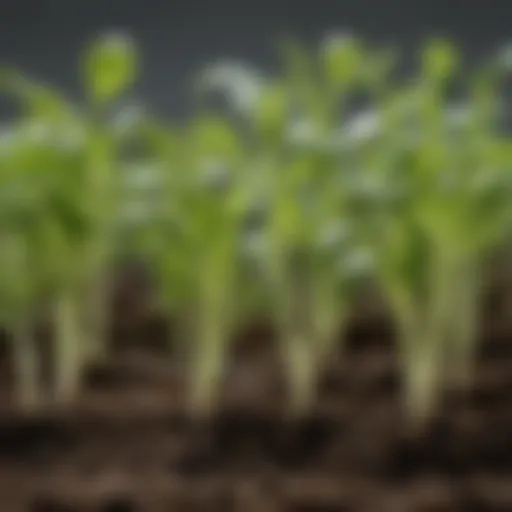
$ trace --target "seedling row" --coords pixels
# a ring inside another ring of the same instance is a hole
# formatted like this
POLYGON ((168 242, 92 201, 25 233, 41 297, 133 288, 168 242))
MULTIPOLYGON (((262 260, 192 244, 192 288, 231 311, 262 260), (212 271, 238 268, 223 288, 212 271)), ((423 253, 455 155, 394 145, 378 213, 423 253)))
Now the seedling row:
POLYGON ((179 352, 188 366, 190 407, 196 412, 207 415, 214 406, 232 342, 237 331, 253 318, 266 318, 275 329, 288 385, 290 413, 300 416, 310 411, 324 364, 337 352, 356 298, 368 286, 381 292, 394 319, 407 423, 423 425, 437 409, 446 387, 465 389, 470 385, 478 342, 480 304, 487 260, 509 242, 512 216, 512 141, 504 128, 510 55, 504 50, 469 71, 454 45, 444 40, 430 40, 418 54, 416 70, 403 74, 399 57, 391 48, 375 47, 353 37, 335 34, 313 48, 285 39, 279 47, 282 67, 272 76, 244 64, 225 62, 210 66, 194 80, 198 108, 185 123, 162 121, 158 116, 125 105, 139 76, 139 48, 127 35, 107 35, 94 40, 81 56, 79 70, 84 92, 82 102, 70 101, 63 93, 9 68, 0 72, 0 90, 18 106, 18 114, 4 127, 0 139, 0 316, 11 342, 19 404, 32 409, 53 401, 66 403, 77 396, 86 367, 107 356, 112 272, 125 259, 142 260, 154 280, 158 308, 178 327, 179 352), (52 385, 44 387, 33 327, 42 314, 52 319, 52 385))

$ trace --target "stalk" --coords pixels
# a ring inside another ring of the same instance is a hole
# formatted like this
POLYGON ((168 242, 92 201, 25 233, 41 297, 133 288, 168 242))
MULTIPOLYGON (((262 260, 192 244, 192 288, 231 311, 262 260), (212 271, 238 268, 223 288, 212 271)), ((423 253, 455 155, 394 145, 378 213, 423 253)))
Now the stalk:
POLYGON ((319 374, 327 358, 331 353, 336 339, 335 334, 338 323, 337 296, 335 288, 310 269, 305 270, 293 269, 284 247, 276 240, 271 266, 272 279, 273 278, 279 340, 290 396, 290 406, 292 415, 303 415, 312 407, 316 396, 319 374), (305 272, 311 275, 304 276, 305 272))
POLYGON ((63 292, 57 299, 55 317, 55 368, 54 395, 57 402, 66 402, 73 399, 79 390, 84 356, 84 333, 82 328, 80 315, 81 309, 81 302, 77 293, 68 290, 63 292))
POLYGON ((229 342, 230 324, 228 317, 231 313, 228 309, 230 306, 228 298, 231 290, 230 279, 228 268, 222 264, 223 268, 219 268, 210 261, 206 265, 207 270, 202 281, 199 283, 200 289, 199 305, 197 313, 197 337, 195 341, 192 367, 191 404, 193 411, 201 415, 209 414, 215 401, 222 379, 225 366, 227 347, 229 342))
POLYGON ((447 384, 457 389, 466 389, 470 386, 475 363, 478 337, 479 302, 481 286, 481 281, 477 265, 470 262, 461 263, 456 271, 457 284, 454 288, 453 301, 453 312, 450 344, 447 356, 447 384))
POLYGON ((315 280, 308 289, 308 311, 302 312, 303 322, 294 321, 290 317, 290 328, 284 336, 284 342, 288 372, 292 393, 292 413, 302 415, 312 408, 317 395, 319 379, 326 363, 333 352, 337 341, 336 334, 340 319, 340 315, 337 306, 337 295, 335 290, 323 281, 315 280))
POLYGON ((113 178, 115 155, 114 149, 109 135, 103 127, 96 126, 97 132, 92 137, 88 158, 88 164, 89 194, 92 201, 91 208, 92 233, 86 243, 86 264, 88 268, 87 283, 84 303, 86 323, 85 340, 87 350, 91 359, 102 360, 106 357, 109 313, 110 284, 107 277, 109 268, 113 234, 113 222, 114 214, 113 201, 117 200, 113 193, 113 178))
POLYGON ((225 330, 216 319, 209 322, 205 322, 200 331, 200 338, 196 348, 192 370, 191 397, 191 404, 193 411, 201 415, 205 415, 209 414, 214 404, 221 382, 225 365, 227 338, 225 330))
POLYGON ((13 358, 16 380, 18 399, 22 407, 31 410, 37 407, 41 402, 40 364, 38 351, 36 345, 32 330, 29 324, 22 322, 13 327, 11 331, 13 340, 13 358))
POLYGON ((414 431, 425 427, 441 400, 442 387, 444 383, 443 374, 452 312, 450 308, 453 282, 451 259, 442 251, 435 251, 432 257, 428 292, 423 301, 418 296, 412 306, 402 301, 398 310, 399 322, 399 342, 404 383, 404 403, 410 424, 414 431))
POLYGON ((424 427, 439 404, 440 386, 441 381, 440 377, 442 357, 442 338, 439 331, 420 322, 411 329, 403 329, 401 334, 404 387, 404 403, 410 427, 415 431, 424 427))
POLYGON ((284 272, 281 275, 280 284, 276 292, 277 298, 279 338, 286 371, 290 394, 290 409, 293 416, 305 414, 311 407, 315 399, 318 374, 318 366, 320 353, 314 343, 316 333, 313 326, 306 290, 291 275, 284 272))
POLYGON ((303 333, 287 334, 282 341, 284 350, 287 375, 291 391, 291 399, 290 401, 292 414, 301 416, 310 410, 316 396, 316 387, 318 374, 317 369, 316 358, 311 346, 309 337, 303 333))

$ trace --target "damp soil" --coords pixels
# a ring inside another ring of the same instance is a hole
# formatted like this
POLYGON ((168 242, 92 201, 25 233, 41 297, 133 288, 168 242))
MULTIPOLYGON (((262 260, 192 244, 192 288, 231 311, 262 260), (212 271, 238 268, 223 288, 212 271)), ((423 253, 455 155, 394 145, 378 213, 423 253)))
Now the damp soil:
POLYGON ((187 412, 185 372, 178 358, 169 353, 165 323, 139 306, 142 301, 125 289, 116 304, 115 327, 108 359, 87 371, 82 394, 73 404, 58 408, 48 406, 29 415, 12 404, 9 356, 5 350, 0 358, 0 510, 7 512, 357 512, 475 512, 512 510, 512 326, 504 293, 496 294, 487 301, 479 360, 473 388, 466 393, 450 395, 427 431, 413 437, 405 430, 400 402, 400 385, 392 329, 385 314, 374 315, 361 308, 351 321, 346 344, 326 367, 320 383, 317 403, 307 417, 292 421, 281 413, 286 409, 286 395, 271 331, 261 324, 244 330, 235 345, 218 404, 209 420, 195 418, 187 412))

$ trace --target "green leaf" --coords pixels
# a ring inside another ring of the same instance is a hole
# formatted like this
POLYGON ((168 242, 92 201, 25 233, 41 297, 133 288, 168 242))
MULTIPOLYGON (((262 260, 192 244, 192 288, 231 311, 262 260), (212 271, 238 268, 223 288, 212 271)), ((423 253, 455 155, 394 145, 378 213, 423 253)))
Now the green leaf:
POLYGON ((27 110, 28 115, 50 121, 69 120, 73 112, 71 107, 66 98, 54 89, 36 82, 14 69, 6 68, 0 68, 0 92, 4 93, 17 99, 27 110))
POLYGON ((255 120, 256 126, 259 132, 269 139, 279 140, 279 136, 285 126, 289 107, 286 88, 280 84, 274 84, 267 87, 262 94, 255 113, 255 120))
POLYGON ((322 58, 327 80, 331 87, 338 89, 344 88, 351 84, 359 74, 363 61, 363 49, 359 41, 353 37, 335 34, 327 39, 322 48, 322 58))
POLYGON ((451 43, 441 39, 431 41, 424 49, 423 54, 423 69, 427 77, 436 81, 443 81, 451 77, 457 69, 460 59, 459 54, 455 46, 451 43))
POLYGON ((190 127, 190 141, 195 155, 202 159, 217 158, 224 160, 232 161, 241 157, 242 153, 242 146, 235 131, 226 120, 216 116, 203 116, 194 120, 190 127))
POLYGON ((138 53, 137 48, 133 40, 124 34, 109 34, 96 39, 86 51, 83 61, 83 76, 87 94, 93 103, 101 105, 115 100, 134 84, 138 74, 138 53))

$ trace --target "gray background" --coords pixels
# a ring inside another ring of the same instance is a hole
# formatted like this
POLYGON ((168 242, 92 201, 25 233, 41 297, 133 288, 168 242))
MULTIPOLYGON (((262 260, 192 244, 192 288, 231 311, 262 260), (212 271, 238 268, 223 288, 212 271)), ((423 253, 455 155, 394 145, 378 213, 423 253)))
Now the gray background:
MULTIPOLYGON (((80 93, 76 57, 86 41, 103 30, 118 29, 127 30, 139 40, 144 56, 144 74, 135 94, 159 112, 180 116, 189 112, 191 103, 190 83, 194 73, 207 63, 222 57, 248 60, 270 70, 277 64, 274 50, 277 37, 285 31, 312 41, 331 29, 346 29, 378 42, 400 43, 410 50, 424 37, 431 34, 447 35, 456 39, 470 57, 483 56, 512 37, 512 0, 477 1, 449 0, 416 1, 412 0, 317 0, 313 1, 287 0, 233 1, 193 0, 0 0, 0 63, 19 66, 34 75, 53 82, 75 96, 80 93)), ((9 112, 5 100, 0 100, 0 114, 9 112)))

